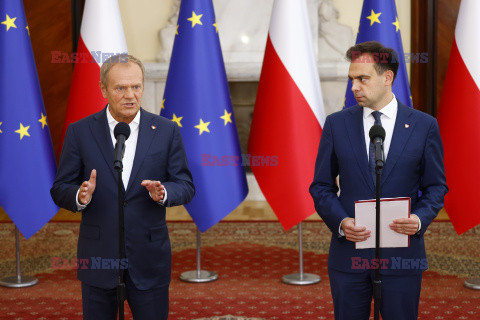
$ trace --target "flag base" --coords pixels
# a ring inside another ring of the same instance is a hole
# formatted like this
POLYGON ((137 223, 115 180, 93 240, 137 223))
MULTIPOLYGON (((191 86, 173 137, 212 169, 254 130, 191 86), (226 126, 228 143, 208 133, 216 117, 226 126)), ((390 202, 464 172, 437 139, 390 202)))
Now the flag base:
POLYGON ((464 286, 470 289, 475 290, 480 290, 480 278, 475 278, 473 279, 469 279, 464 282, 464 286))
POLYGON ((187 282, 198 283, 203 283, 210 282, 214 281, 218 279, 218 274, 214 272, 202 270, 198 271, 194 270, 196 271, 191 271, 183 272, 180 276, 180 280, 187 282))
POLYGON ((282 282, 287 284, 296 285, 307 285, 316 284, 320 282, 322 278, 318 275, 309 273, 298 274, 300 273, 296 273, 292 274, 286 275, 282 277, 282 282))
POLYGON ((19 288, 32 286, 37 284, 38 283, 38 279, 34 277, 30 276, 16 276, 12 277, 8 277, 3 279, 0 279, 0 286, 2 286, 12 288, 19 288))

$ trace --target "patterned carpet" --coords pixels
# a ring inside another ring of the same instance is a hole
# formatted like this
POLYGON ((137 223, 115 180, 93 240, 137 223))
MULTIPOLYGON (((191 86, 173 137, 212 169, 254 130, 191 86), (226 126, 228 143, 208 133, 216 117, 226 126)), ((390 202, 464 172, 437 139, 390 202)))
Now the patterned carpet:
MULTIPOLYGON (((207 284, 191 284, 177 280, 181 272, 195 269, 195 225, 185 222, 172 222, 167 224, 170 231, 173 253, 173 281, 171 287, 171 307, 170 320, 205 319, 245 319, 225 316, 267 319, 333 319, 326 263, 330 232, 322 222, 305 222, 303 230, 305 272, 316 273, 322 277, 321 284, 305 287, 284 285, 280 281, 282 275, 298 272, 297 235, 296 229, 285 233, 277 222, 220 223, 202 235, 202 267, 219 273, 219 281, 207 284)), ((80 284, 76 279, 74 270, 68 270, 69 264, 63 264, 63 270, 52 270, 52 257, 58 257, 65 261, 75 258, 78 223, 50 223, 28 241, 21 240, 22 274, 36 274, 39 281, 38 286, 22 289, 10 289, 0 288, 0 319, 81 319, 81 307, 80 284)), ((430 226, 426 239, 430 268, 424 275, 419 319, 480 319, 480 292, 463 288, 463 281, 467 278, 480 276, 480 227, 458 237, 450 223, 437 222, 430 226)), ((8 223, 1 223, 0 228, 0 275, 11 276, 15 274, 14 250, 14 227, 8 223)))

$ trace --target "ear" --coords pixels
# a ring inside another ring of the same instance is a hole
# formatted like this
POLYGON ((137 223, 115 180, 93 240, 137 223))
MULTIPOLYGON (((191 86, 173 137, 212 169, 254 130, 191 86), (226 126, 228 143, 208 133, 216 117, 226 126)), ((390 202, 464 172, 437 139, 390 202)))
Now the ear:
POLYGON ((100 81, 99 83, 100 89, 104 98, 107 99, 107 89, 104 84, 100 81))
POLYGON ((394 74, 392 70, 386 70, 384 74, 385 76, 385 85, 388 86, 393 86, 394 74))

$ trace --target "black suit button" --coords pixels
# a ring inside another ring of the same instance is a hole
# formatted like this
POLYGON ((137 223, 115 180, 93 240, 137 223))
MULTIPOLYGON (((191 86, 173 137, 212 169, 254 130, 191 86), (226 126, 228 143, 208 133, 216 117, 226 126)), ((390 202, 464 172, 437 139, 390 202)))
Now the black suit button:
POLYGON ((127 207, 128 206, 128 202, 125 201, 124 203, 124 207, 127 207))

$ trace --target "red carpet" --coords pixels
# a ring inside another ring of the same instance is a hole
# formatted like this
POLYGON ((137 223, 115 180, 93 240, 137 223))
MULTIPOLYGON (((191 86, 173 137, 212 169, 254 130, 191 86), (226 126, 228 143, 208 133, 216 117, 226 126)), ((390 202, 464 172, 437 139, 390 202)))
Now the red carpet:
MULTIPOLYGON (((326 255, 304 252, 305 272, 316 273, 322 276, 322 282, 317 285, 300 287, 282 284, 280 280, 283 275, 298 272, 298 255, 296 250, 249 243, 241 243, 232 245, 225 244, 204 248, 202 253, 204 269, 217 272, 220 280, 206 284, 191 284, 177 280, 181 272, 194 269, 195 249, 186 249, 173 253, 173 281, 171 287, 170 310, 170 320, 185 320, 226 315, 288 320, 301 319, 333 319, 333 311, 326 268, 326 255)), ((80 284, 72 270, 58 270, 51 273, 38 274, 39 284, 31 288, 17 289, 0 288, 0 319, 10 320, 51 319, 81 319, 81 301, 80 284)), ((480 292, 467 289, 462 286, 463 280, 454 276, 442 275, 428 270, 424 275, 419 319, 462 319, 469 320, 480 319, 480 292)))

